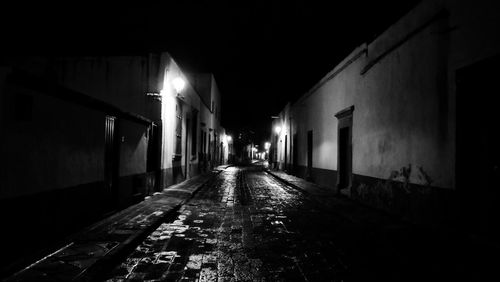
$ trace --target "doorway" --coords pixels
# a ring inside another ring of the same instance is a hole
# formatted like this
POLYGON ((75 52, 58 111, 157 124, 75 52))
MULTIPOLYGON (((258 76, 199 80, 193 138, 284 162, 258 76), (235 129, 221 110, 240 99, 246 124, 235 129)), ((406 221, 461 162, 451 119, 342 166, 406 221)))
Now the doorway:
POLYGON ((298 175, 298 140, 297 133, 294 133, 293 135, 292 150, 293 168, 293 172, 291 172, 295 175, 298 175))
POLYGON ((192 138, 189 133, 191 132, 191 119, 187 117, 186 122, 185 134, 184 151, 184 168, 185 166, 184 173, 184 179, 188 179, 189 167, 189 157, 190 155, 188 154, 189 150, 189 138, 192 138))
POLYGON ((284 150, 284 170, 287 171, 288 171, 288 146, 287 135, 285 135, 284 150))
POLYGON ((182 162, 183 152, 182 148, 183 142, 182 143, 183 137, 183 105, 181 100, 178 97, 176 100, 176 110, 175 121, 174 152, 172 160, 172 183, 178 183, 185 179, 184 172, 182 168, 182 162))
POLYGON ((339 129, 338 148, 338 173, 339 177, 338 182, 338 186, 340 189, 347 188, 350 183, 350 174, 351 170, 349 165, 350 159, 349 149, 350 129, 349 127, 344 127, 339 129))
POLYGON ((311 130, 309 130, 307 134, 307 163, 306 180, 311 181, 313 180, 312 175, 313 155, 313 131, 311 130))
POLYGON ((160 177, 161 173, 160 169, 161 165, 160 160, 160 155, 161 147, 160 149, 161 139, 160 141, 161 136, 158 124, 152 123, 148 128, 149 132, 148 133, 147 161, 146 168, 147 172, 151 174, 151 181, 152 183, 151 188, 152 191, 147 192, 155 192, 159 190, 160 177))
POLYGON ((337 169, 338 173, 337 182, 337 186, 338 192, 345 193, 349 193, 350 188, 352 185, 352 126, 354 105, 337 113, 335 116, 338 120, 337 139, 337 169))
POLYGON ((104 154, 104 182, 106 191, 105 192, 108 204, 108 210, 113 210, 117 208, 118 202, 118 189, 119 167, 119 163, 120 141, 118 137, 118 121, 116 117, 112 116, 105 116, 105 134, 104 139, 105 143, 104 154))

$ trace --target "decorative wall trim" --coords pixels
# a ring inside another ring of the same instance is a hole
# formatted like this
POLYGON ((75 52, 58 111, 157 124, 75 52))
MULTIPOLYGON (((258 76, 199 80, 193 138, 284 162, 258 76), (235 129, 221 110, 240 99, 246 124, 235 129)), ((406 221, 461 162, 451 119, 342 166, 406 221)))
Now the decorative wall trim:
POLYGON ((339 119, 343 118, 347 116, 352 115, 353 112, 355 108, 353 104, 352 106, 351 106, 340 111, 335 114, 335 117, 339 119))

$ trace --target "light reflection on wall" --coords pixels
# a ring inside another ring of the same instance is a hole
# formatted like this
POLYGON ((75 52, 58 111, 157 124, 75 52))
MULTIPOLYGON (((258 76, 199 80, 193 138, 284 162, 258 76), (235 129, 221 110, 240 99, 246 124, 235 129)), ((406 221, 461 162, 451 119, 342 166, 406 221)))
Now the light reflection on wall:
POLYGON ((172 168, 172 157, 174 153, 175 128, 176 98, 176 94, 172 86, 171 81, 176 76, 172 74, 172 71, 165 70, 163 88, 160 93, 162 96, 162 104, 161 117, 163 129, 162 134, 162 168, 172 168))

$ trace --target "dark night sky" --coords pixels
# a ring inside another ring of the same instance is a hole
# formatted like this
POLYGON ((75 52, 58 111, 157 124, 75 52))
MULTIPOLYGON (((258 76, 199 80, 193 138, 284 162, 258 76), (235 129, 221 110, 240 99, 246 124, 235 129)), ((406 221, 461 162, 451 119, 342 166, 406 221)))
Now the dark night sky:
POLYGON ((46 53, 53 54, 129 54, 153 51, 169 51, 184 70, 190 72, 210 72, 214 73, 223 97, 223 125, 229 132, 245 127, 254 131, 265 138, 271 120, 270 116, 278 113, 288 101, 292 101, 303 94, 357 46, 363 42, 371 40, 408 11, 417 1, 330 1, 320 2, 308 0, 270 1, 165 1, 160 5, 107 7, 77 4, 71 1, 67 5, 41 6, 26 5, 1 9, 0 20, 4 52, 8 51, 30 54, 46 53))

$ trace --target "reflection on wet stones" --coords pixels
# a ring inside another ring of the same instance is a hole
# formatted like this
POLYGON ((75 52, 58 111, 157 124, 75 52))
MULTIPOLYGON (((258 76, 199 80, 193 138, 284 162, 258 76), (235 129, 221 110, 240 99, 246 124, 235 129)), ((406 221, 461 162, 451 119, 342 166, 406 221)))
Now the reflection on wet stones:
MULTIPOLYGON (((314 224, 321 215, 317 212, 309 213, 314 208, 302 195, 284 186, 260 171, 249 168, 243 169, 232 167, 221 173, 211 185, 207 185, 186 205, 182 207, 176 220, 170 223, 164 223, 156 230, 119 266, 109 275, 109 281, 116 281, 140 279, 183 281, 253 281, 322 280, 335 276, 342 267, 340 263, 326 259, 322 254, 333 249, 332 244, 317 245, 315 235, 330 236, 321 231, 321 227, 314 224), (303 231, 304 225, 311 230, 303 231)), ((332 278, 333 282, 341 280, 332 278)))

